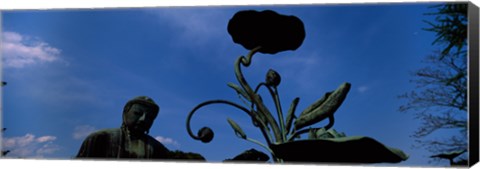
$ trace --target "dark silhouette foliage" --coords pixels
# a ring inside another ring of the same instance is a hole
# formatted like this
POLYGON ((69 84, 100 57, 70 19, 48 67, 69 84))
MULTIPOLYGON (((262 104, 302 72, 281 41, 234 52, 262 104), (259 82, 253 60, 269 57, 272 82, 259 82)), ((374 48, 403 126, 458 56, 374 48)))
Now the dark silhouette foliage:
MULTIPOLYGON (((466 152, 468 148, 467 135, 467 70, 467 13, 468 3, 447 3, 431 7, 437 11, 425 15, 435 16, 434 21, 424 21, 430 26, 424 30, 436 33, 436 38, 432 44, 437 46, 441 49, 434 52, 425 59, 426 66, 413 73, 414 80, 410 80, 417 85, 417 88, 400 96, 408 101, 408 102, 400 107, 400 111, 405 112, 412 112, 415 116, 415 118, 421 120, 421 126, 417 129, 413 135, 417 142, 416 146, 424 147, 433 154, 432 158, 441 159, 439 154, 452 154, 452 152, 462 152, 454 157, 458 157, 458 164, 466 160, 460 155, 466 152), (444 138, 428 138, 435 133, 449 131, 444 134, 444 138)), ((451 163, 457 163, 451 158, 450 158, 451 163)))

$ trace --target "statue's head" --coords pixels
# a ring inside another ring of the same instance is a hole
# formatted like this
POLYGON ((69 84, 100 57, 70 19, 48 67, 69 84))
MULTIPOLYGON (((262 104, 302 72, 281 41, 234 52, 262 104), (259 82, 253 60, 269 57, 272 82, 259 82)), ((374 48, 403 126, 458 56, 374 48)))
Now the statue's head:
POLYGON ((124 107, 123 114, 123 122, 122 127, 126 127, 132 134, 139 134, 148 133, 150 128, 152 125, 159 111, 159 106, 150 98, 146 96, 138 96, 128 101, 124 107))

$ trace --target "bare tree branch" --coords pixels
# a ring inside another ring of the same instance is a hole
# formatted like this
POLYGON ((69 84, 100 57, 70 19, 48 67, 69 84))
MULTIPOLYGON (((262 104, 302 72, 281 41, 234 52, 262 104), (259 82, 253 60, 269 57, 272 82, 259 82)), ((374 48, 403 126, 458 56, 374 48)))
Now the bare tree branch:
POLYGON ((435 12, 426 14, 436 16, 435 21, 425 21, 430 27, 423 30, 435 32, 437 37, 433 42, 433 45, 441 45, 444 49, 434 52, 425 58, 424 63, 426 66, 412 73, 413 79, 410 81, 415 84, 417 88, 413 90, 400 95, 399 98, 408 100, 407 103, 399 107, 399 111, 404 112, 412 112, 415 118, 421 121, 421 125, 412 135, 416 140, 416 146, 424 148, 433 153, 438 154, 456 151, 466 151, 468 147, 467 136, 467 55, 466 47, 467 31, 467 3, 448 3, 432 7, 438 10, 435 12), (440 138, 430 139, 432 133, 445 131, 446 130, 457 130, 458 134, 444 134, 445 137, 440 138))

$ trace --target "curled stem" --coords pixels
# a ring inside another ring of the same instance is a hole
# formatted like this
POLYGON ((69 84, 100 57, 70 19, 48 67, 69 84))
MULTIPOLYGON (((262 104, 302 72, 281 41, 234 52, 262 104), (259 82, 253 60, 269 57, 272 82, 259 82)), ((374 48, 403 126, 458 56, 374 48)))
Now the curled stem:
POLYGON ((202 103, 196 106, 188 115, 186 123, 187 131, 190 136, 196 140, 200 140, 200 137, 195 135, 192 131, 190 126, 190 122, 193 115, 198 109, 207 105, 214 104, 226 104, 237 108, 245 112, 250 116, 253 117, 251 118, 263 127, 258 127, 260 128, 263 135, 264 136, 267 143, 269 146, 271 143, 271 142, 265 130, 266 126, 266 124, 261 121, 262 120, 257 119, 255 115, 253 115, 251 111, 242 106, 232 102, 224 100, 211 100, 202 103))

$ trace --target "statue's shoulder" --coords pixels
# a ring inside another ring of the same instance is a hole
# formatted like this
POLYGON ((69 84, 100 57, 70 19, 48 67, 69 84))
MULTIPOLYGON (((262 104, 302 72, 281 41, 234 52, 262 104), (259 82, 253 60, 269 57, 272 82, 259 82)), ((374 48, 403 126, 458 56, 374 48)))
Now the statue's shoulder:
POLYGON ((94 132, 90 134, 87 138, 87 139, 91 139, 106 138, 110 138, 115 137, 120 135, 121 129, 117 128, 112 128, 110 129, 102 129, 94 132))
POLYGON ((161 142, 149 135, 146 135, 148 139, 149 144, 153 145, 156 149, 160 148, 161 149, 167 149, 161 142))
POLYGON ((149 146, 152 146, 153 150, 152 158, 165 159, 169 158, 169 156, 170 150, 163 145, 162 143, 151 136, 146 134, 149 146))

